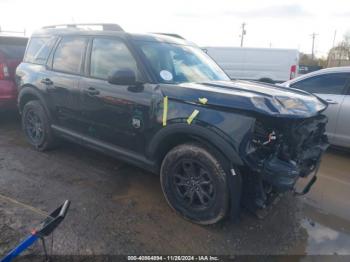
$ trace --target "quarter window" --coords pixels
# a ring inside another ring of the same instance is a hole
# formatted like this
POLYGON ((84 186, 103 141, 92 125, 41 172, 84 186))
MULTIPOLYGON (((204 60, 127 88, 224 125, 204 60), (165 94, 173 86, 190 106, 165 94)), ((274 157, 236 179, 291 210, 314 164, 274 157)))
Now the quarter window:
POLYGON ((86 38, 63 38, 60 42, 55 52, 53 60, 53 69, 59 71, 75 74, 79 74, 81 72, 81 68, 83 57, 85 53, 86 43, 86 38))
POLYGON ((125 69, 127 68, 133 70, 137 75, 137 69, 136 62, 126 45, 121 41, 116 39, 112 39, 96 38, 93 42, 91 57, 90 75, 93 77, 106 80, 111 72, 116 70, 125 69))
POLYGON ((55 40, 54 38, 44 37, 38 38, 40 37, 35 37, 30 40, 24 59, 25 62, 40 64, 45 64, 48 57, 53 44, 54 44, 55 40))
POLYGON ((344 93, 344 90, 349 79, 350 74, 342 73, 334 73, 332 74, 322 75, 303 80, 291 85, 291 87, 303 90, 311 93, 322 94, 337 94, 339 95, 344 93))

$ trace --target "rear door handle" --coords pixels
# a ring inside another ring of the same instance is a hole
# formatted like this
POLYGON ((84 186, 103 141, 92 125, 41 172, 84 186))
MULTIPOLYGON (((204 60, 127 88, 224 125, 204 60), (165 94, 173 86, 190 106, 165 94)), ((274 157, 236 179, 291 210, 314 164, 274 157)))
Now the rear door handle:
POLYGON ((85 89, 85 91, 88 95, 92 96, 96 96, 96 95, 100 94, 100 91, 92 87, 88 87, 90 88, 85 89))
POLYGON ((42 83, 46 85, 53 85, 53 81, 48 78, 44 78, 46 79, 42 79, 41 82, 42 83))
POLYGON ((338 104, 338 102, 331 99, 325 99, 328 104, 338 104))

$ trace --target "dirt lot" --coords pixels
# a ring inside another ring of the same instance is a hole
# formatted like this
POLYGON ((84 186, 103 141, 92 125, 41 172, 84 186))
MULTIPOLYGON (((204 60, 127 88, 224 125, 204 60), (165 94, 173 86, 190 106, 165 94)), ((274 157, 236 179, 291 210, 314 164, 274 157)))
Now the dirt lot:
MULTIPOLYGON (((59 148, 53 151, 42 153, 37 152, 27 144, 21 132, 19 122, 15 115, 0 115, 0 255, 12 247, 29 232, 31 228, 43 218, 45 214, 53 209, 65 199, 70 199, 72 203, 70 211, 64 222, 54 234, 54 254, 255 254, 350 254, 350 214, 350 154, 332 150, 326 155, 323 161, 318 182, 307 197, 295 198, 290 195, 285 195, 264 220, 259 220, 250 214, 243 211, 240 223, 236 224, 226 221, 214 226, 205 227, 192 224, 179 217, 168 207, 162 194, 158 177, 103 155, 66 142, 59 148)), ((31 252, 40 252, 39 247, 35 247, 31 252)))

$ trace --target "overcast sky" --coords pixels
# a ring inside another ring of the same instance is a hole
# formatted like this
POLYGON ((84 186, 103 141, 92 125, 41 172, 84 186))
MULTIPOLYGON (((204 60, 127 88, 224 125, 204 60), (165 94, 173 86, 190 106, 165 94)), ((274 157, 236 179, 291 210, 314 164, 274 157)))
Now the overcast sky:
POLYGON ((350 0, 334 0, 330 1, 312 0, 213 0, 138 0, 43 0, 0 0, 0 25, 3 30, 21 30, 26 29, 28 36, 34 30, 45 25, 77 22, 99 22, 118 23, 126 30, 132 32, 166 32, 177 33, 202 46, 240 46, 240 29, 242 22, 246 22, 246 33, 244 46, 252 47, 295 48, 307 53, 311 53, 311 33, 317 33, 315 44, 316 56, 326 55, 333 42, 334 32, 337 31, 336 42, 340 41, 345 33, 350 30, 350 0))

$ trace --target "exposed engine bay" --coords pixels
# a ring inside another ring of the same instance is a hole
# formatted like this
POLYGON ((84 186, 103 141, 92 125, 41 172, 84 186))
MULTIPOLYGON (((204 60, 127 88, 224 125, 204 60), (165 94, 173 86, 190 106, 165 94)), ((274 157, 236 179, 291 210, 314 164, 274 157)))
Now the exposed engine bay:
POLYGON ((325 130, 327 119, 324 115, 318 115, 313 117, 304 119, 274 119, 268 118, 256 120, 253 131, 247 138, 245 145, 245 155, 246 167, 243 171, 245 174, 243 181, 246 190, 243 194, 243 200, 249 209, 264 208, 271 200, 271 195, 275 195, 281 192, 289 191, 293 191, 297 194, 306 194, 312 185, 316 180, 316 174, 320 163, 321 157, 329 145, 325 130), (301 178, 305 178, 310 180, 301 192, 297 192, 295 188, 296 181, 301 178))

